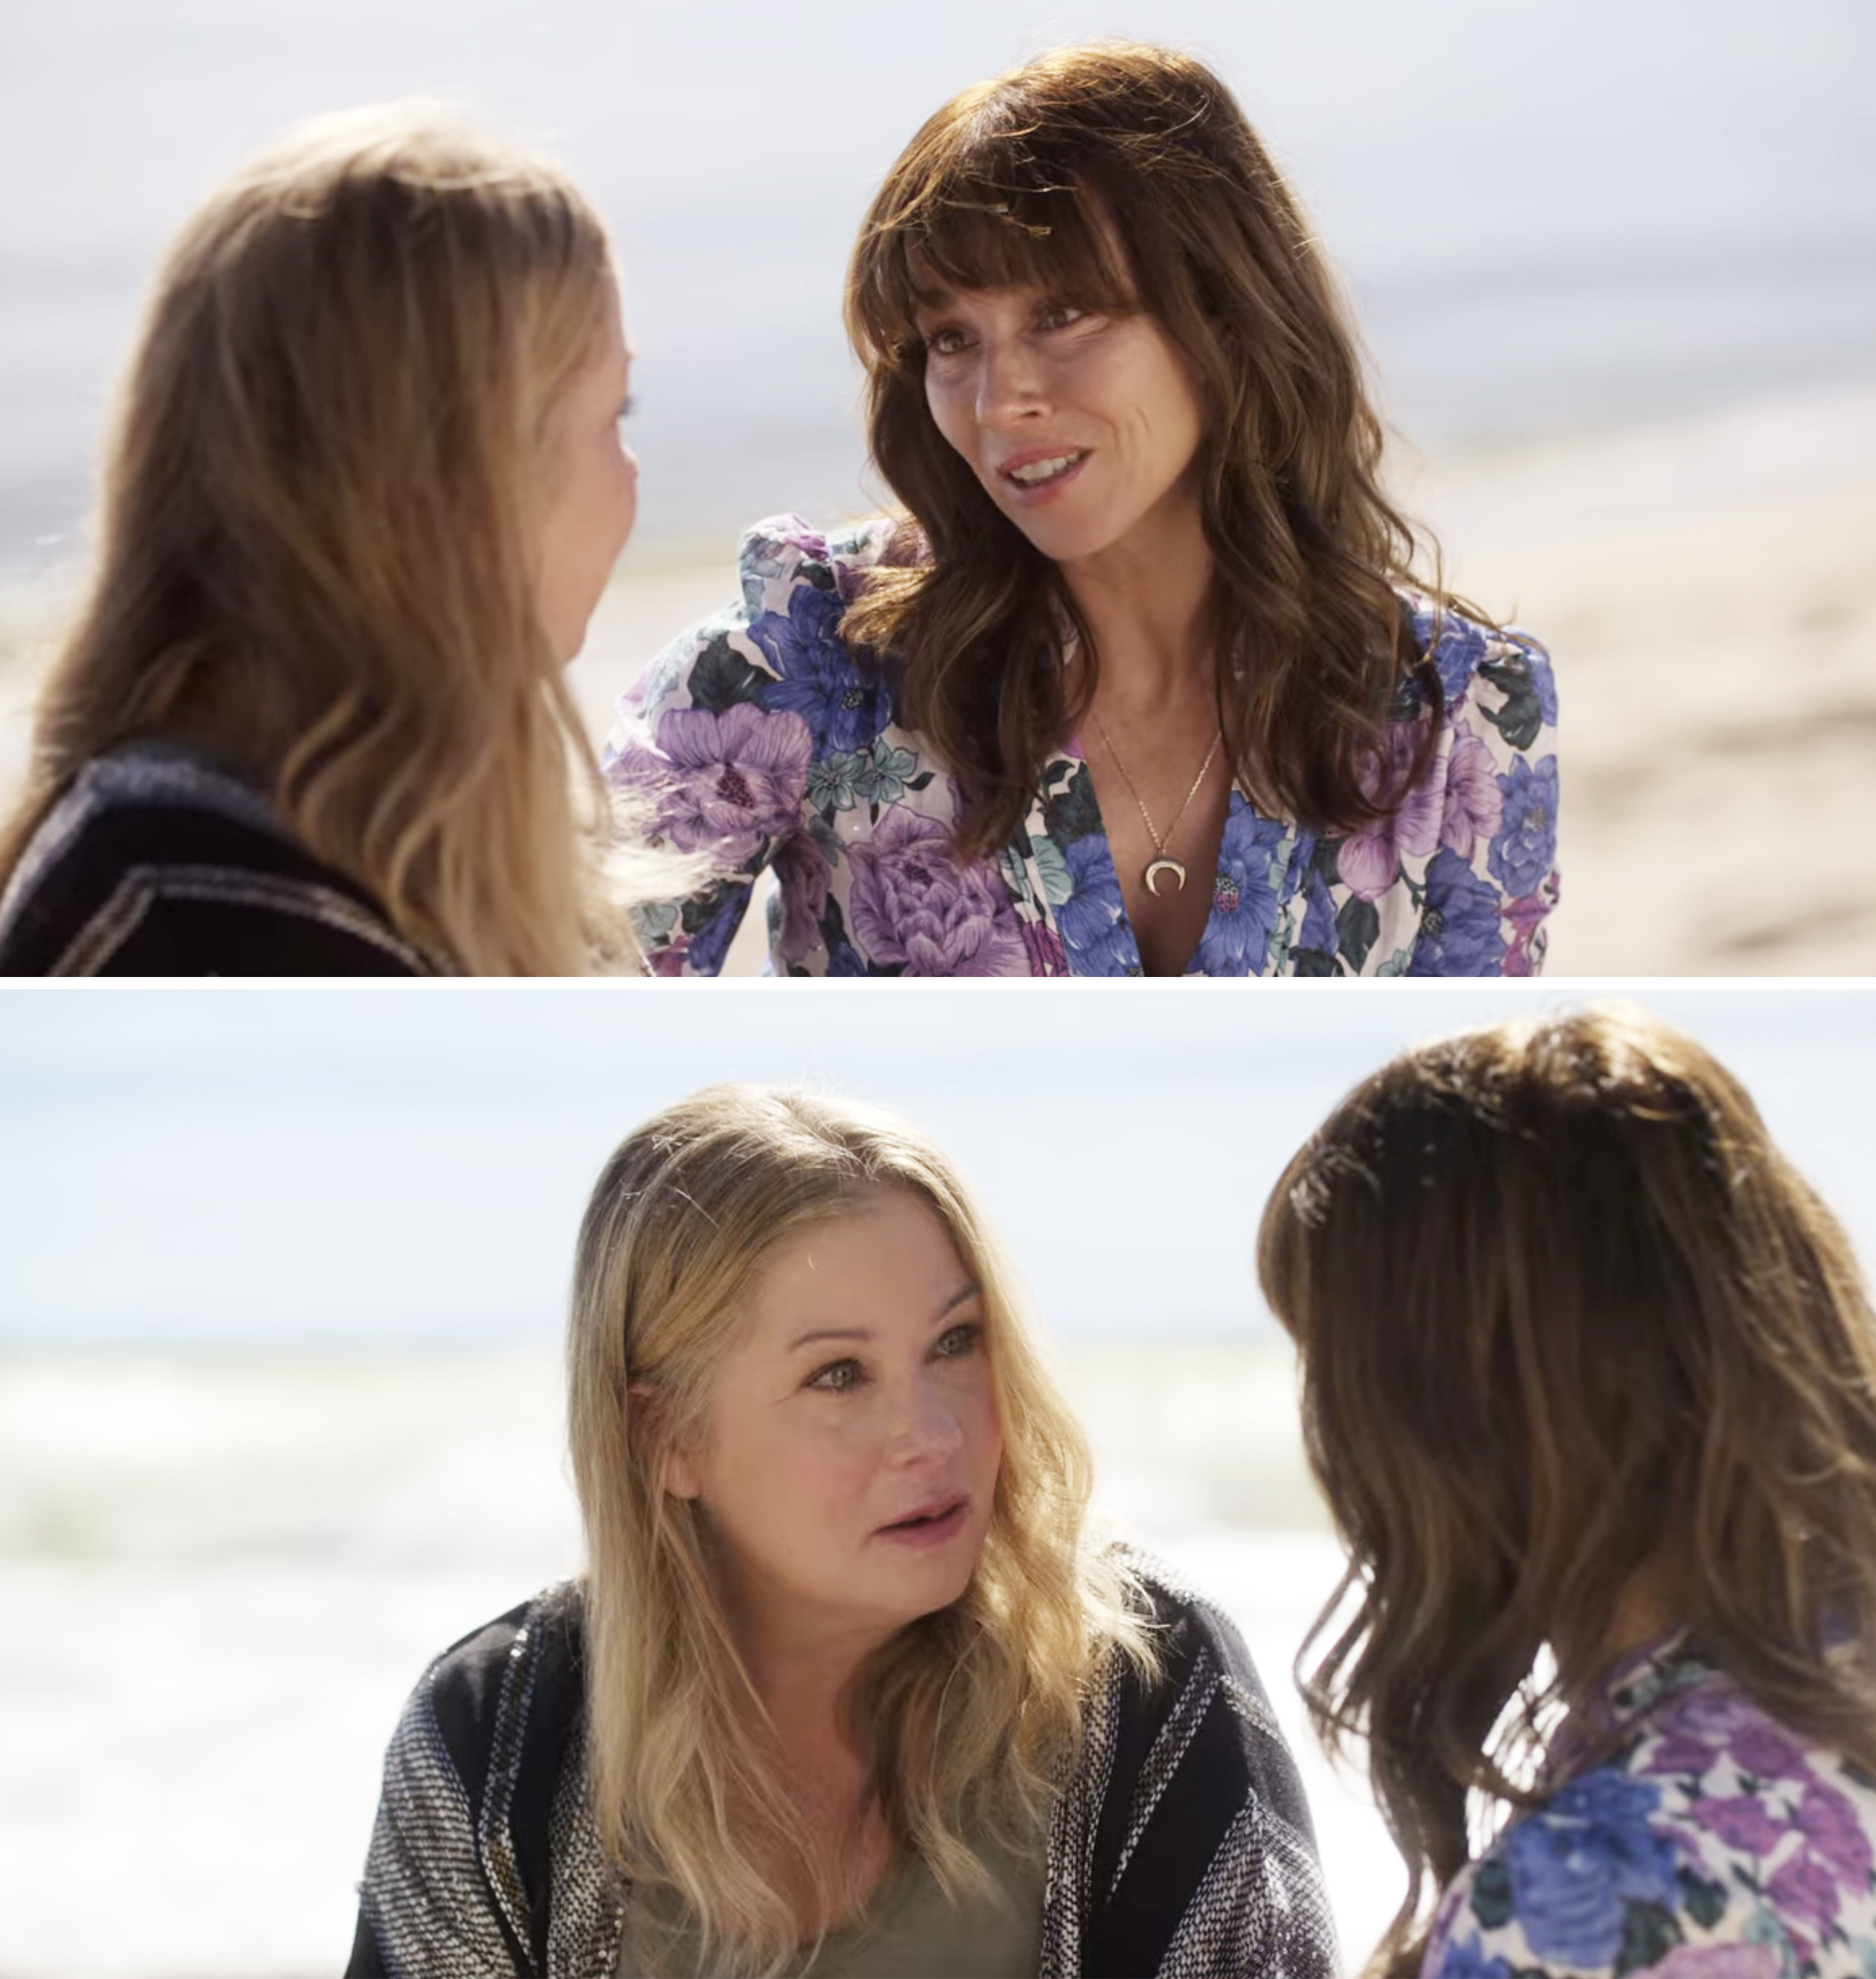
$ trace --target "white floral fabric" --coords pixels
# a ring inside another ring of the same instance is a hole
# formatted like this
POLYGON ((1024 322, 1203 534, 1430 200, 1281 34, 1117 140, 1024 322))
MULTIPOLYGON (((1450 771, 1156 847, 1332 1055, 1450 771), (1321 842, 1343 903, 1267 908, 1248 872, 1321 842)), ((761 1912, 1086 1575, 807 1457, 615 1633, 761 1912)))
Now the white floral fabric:
POLYGON ((1728 1677, 1675 1641, 1641 1654, 1617 1675, 1586 1733, 1608 1755, 1573 1775, 1456 1879, 1442 1898, 1420 1979, 1551 1979, 1566 1974, 1612 1979, 1871 1979, 1876 1974, 1876 1778, 1845 1757, 1805 1739, 1764 1712, 1728 1677))
MULTIPOLYGON (((769 967, 787 975, 1127 976, 1142 970, 1088 768, 1073 738, 1044 767, 1027 819, 996 857, 963 863, 950 850, 961 794, 927 744, 899 722, 893 668, 853 655, 840 636, 844 611, 886 552, 890 525, 874 521, 827 537, 792 515, 761 522, 743 539, 738 602, 668 647, 623 703, 604 757, 611 781, 649 807, 662 840, 714 856, 724 873, 691 896, 641 910, 638 929, 653 970, 664 974, 716 974, 764 869, 777 874, 769 930, 769 967)), ((1443 691, 1437 750, 1424 774, 1388 820, 1357 833, 1327 835, 1260 811, 1242 788, 1231 792, 1207 923, 1186 973, 1198 976, 1530 975, 1542 966, 1545 920, 1557 898, 1556 692, 1545 649, 1521 631, 1489 629, 1410 595, 1402 602, 1443 691)), ((1394 711, 1396 760, 1411 754, 1423 701, 1409 688, 1394 711)))

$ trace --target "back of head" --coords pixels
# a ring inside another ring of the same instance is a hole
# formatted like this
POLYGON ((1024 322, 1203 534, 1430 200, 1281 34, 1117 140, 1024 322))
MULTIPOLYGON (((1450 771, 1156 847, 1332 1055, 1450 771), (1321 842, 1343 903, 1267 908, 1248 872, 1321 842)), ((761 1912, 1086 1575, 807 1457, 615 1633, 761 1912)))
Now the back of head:
POLYGON ((674 1887, 718 1951, 713 1971, 774 1970, 793 1955, 799 1931, 778 1866, 799 1844, 800 1824, 758 1732, 749 1679, 730 1628, 707 1509, 663 1489, 668 1453, 699 1439, 718 1368, 739 1337, 749 1295, 775 1246, 793 1233, 856 1210, 883 1189, 908 1191, 939 1218, 980 1295, 1003 1452, 989 1527, 972 1586, 960 1601, 904 1629, 865 1667, 853 1713, 889 1828, 900 1845, 919 1850, 954 1894, 980 1875, 966 1829, 1035 1805, 1079 1735, 1079 1697, 1092 1657, 1112 1643, 1142 1652, 1118 1570, 1083 1543, 1090 1473, 1086 1444, 1036 1350, 1015 1281, 956 1168, 932 1142, 892 1115, 798 1090, 726 1085, 704 1089, 647 1122, 622 1142, 596 1184, 578 1240, 568 1348, 571 1450, 588 1542, 589 1738, 598 1824, 608 1848, 641 1885, 674 1887))
POLYGON ((177 239, 160 275, 108 449, 95 579, 44 701, 31 794, 5 857, 85 760, 129 738, 154 733, 199 742, 261 786, 311 850, 367 886, 406 933, 462 967, 518 970, 578 967, 581 913, 567 759, 579 728, 538 619, 530 532, 541 497, 542 424, 559 391, 598 342, 610 290, 608 244, 595 214, 558 170, 430 105, 409 103, 323 118, 298 128, 220 186, 177 239))
POLYGON ((1838 1224, 1774 1145, 1745 1091, 1702 1047, 1643 1012, 1615 1006, 1499 1025, 1412 1049, 1355 1089, 1292 1161, 1265 1208, 1260 1271, 1268 1302, 1299 1345, 1309 1455, 1350 1549, 1354 1602, 1306 1688, 1323 1729, 1368 1738, 1374 1780, 1413 1878, 1389 1948, 1400 1970, 1417 1957, 1415 1910, 1426 1870, 1443 1881, 1467 1859, 1466 1792, 1513 1798, 1551 1704, 1532 1673, 1547 1646, 1563 1697, 1586 1695, 1618 1649, 1624 1596, 1645 1583, 1653 1605, 1778 1717, 1831 1743, 1876 1761, 1876 1333, 1851 1251, 1838 1224))
POLYGON ((1197 466, 1206 541, 1216 565, 1221 654, 1255 652, 1248 681, 1221 674, 1227 734, 1242 771, 1270 804, 1325 824, 1374 815, 1355 767, 1379 732, 1397 676, 1399 608, 1388 580, 1406 570, 1412 535, 1377 489, 1381 429, 1365 396, 1356 343, 1313 232, 1265 150, 1220 78, 1198 60, 1171 48, 1115 41, 1053 49, 954 98, 927 121, 891 169, 863 225, 847 278, 849 333, 867 368, 870 436, 874 459, 930 545, 930 572, 885 572, 849 617, 852 632, 906 658, 914 725, 937 736, 987 811, 966 842, 995 842, 1031 790, 1032 764, 1007 761, 1063 726, 1052 628, 1071 602, 937 430, 926 403, 920 303, 937 291, 1035 286, 1080 308, 1155 317, 1189 370, 1205 426, 1197 466), (976 668, 939 664, 981 642, 997 657, 976 668))

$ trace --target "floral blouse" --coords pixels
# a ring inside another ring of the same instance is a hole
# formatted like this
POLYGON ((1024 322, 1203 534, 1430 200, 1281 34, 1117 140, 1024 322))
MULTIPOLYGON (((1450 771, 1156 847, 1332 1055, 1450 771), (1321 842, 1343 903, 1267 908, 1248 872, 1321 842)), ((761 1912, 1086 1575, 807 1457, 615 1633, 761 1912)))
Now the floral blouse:
MULTIPOLYGON (((668 648, 623 703, 604 759, 612 782, 651 810, 655 834, 681 850, 712 854, 724 871, 689 897, 638 910, 640 936, 657 973, 716 974, 746 908, 755 876, 772 866, 769 966, 791 975, 1125 976, 1142 970, 1089 771, 1072 739, 1044 767, 1027 820, 996 857, 962 864, 950 851, 960 794, 925 741, 898 724, 891 671, 855 658, 839 636, 844 610, 885 552, 891 525, 876 520, 829 538, 789 516, 757 524, 741 545, 740 602, 668 648)), ((1542 965, 1544 919, 1556 900, 1556 689, 1544 649, 1520 631, 1493 631, 1410 596, 1416 637, 1431 653, 1446 701, 1437 751, 1424 777, 1387 820, 1353 834, 1329 837, 1259 810, 1241 788, 1231 793, 1208 921, 1186 973, 1199 976, 1532 974, 1542 965)), ((1410 755, 1418 697, 1407 690, 1394 731, 1397 750, 1410 755)))
POLYGON ((1612 1755, 1574 1776, 1535 1810, 1514 1821, 1490 1850, 1456 1878, 1442 1898, 1420 1979, 1546 1979, 1546 1974, 1659 1974, 1659 1979, 1870 1979, 1876 1972, 1876 1778, 1839 1754, 1810 1744, 1765 1714, 1735 1684, 1676 1639, 1629 1662, 1606 1695, 1612 1755))

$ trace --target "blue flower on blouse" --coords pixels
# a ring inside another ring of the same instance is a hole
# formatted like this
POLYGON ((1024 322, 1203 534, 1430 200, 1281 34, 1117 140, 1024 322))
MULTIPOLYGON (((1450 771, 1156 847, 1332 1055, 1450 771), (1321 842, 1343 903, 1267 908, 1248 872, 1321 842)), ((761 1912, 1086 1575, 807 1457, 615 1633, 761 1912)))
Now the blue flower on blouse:
POLYGON ((837 635, 844 607, 837 595, 802 582, 790 592, 788 616, 767 612, 749 625, 748 636, 769 660, 780 678, 763 691, 762 704, 767 710, 793 711, 807 724, 817 752, 865 751, 884 727, 879 682, 860 671, 837 635))
POLYGON ((1541 1809, 1512 1826, 1502 1845, 1511 1881, 1515 1911, 1531 1949, 1541 1958, 1591 1971, 1612 1964, 1622 1943, 1626 1904, 1633 1899, 1667 1907, 1676 1902, 1675 1857, 1671 1845, 1653 1832, 1648 1824, 1660 1798, 1655 1786, 1606 1767, 1590 1771, 1564 1788, 1541 1809))
POLYGON ((1096 831, 1070 840, 1061 852, 1072 890, 1057 907, 1057 921, 1064 946, 1077 973, 1119 976, 1137 970, 1139 959, 1125 912, 1119 883, 1105 838, 1096 831))
POLYGON ((1551 871, 1554 860, 1558 793, 1557 767, 1555 755, 1546 756, 1534 768, 1527 756, 1515 757, 1510 772, 1497 778, 1504 799, 1500 829, 1490 845, 1489 870, 1513 900, 1533 896, 1551 871))
POLYGON ((747 889, 740 885, 732 888, 719 911, 691 937, 686 959, 694 966, 714 973, 720 970, 747 902, 747 889))
POLYGON ((1260 817, 1235 790, 1231 796, 1220 850, 1211 913, 1188 970, 1233 976, 1261 973, 1279 904, 1272 867, 1288 833, 1283 822, 1260 817))
POLYGON ((1503 896, 1452 849, 1443 847, 1436 852, 1427 867, 1425 900, 1420 931, 1407 972, 1410 976, 1427 977, 1495 974, 1506 951, 1500 922, 1503 896))
POLYGON ((1439 635, 1429 655, 1439 679, 1447 707, 1450 708, 1465 698, 1473 676, 1489 649, 1486 631, 1472 621, 1452 612, 1443 615, 1429 611, 1414 613, 1414 635, 1424 650, 1437 630, 1439 635))
POLYGON ((1485 1957, 1478 1940, 1469 1936, 1457 1936, 1450 1941, 1438 1967, 1440 1979, 1511 1979, 1512 1969, 1503 1957, 1485 1957))

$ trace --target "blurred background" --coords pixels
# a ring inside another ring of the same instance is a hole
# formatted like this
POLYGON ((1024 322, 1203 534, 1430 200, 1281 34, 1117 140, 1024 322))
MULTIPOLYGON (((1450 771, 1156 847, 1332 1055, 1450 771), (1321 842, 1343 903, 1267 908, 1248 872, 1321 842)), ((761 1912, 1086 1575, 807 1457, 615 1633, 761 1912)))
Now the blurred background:
POLYGON ((1314 217, 1371 349, 1377 399, 1399 436, 1390 472, 1398 497, 1438 533, 1451 582, 1551 644, 1563 687, 1564 892, 1551 966, 1573 973, 1818 973, 1876 970, 1876 120, 1867 114, 1876 14, 1863 0, 1453 0, 1407 9, 1369 0, 952 1, 914 12, 588 0, 68 0, 0 17, 0 794, 17 775, 31 677, 81 561, 97 435, 156 257, 195 203, 247 152, 300 114, 412 91, 452 98, 571 165, 617 228, 636 344, 643 521, 575 678, 595 726, 654 650, 728 597, 735 534, 756 517, 792 509, 820 520, 873 510, 837 305, 845 253, 871 191, 919 122, 953 91, 1052 43, 1114 32, 1176 41, 1211 61, 1245 104, 1314 217))
MULTIPOLYGON (((1289 1671, 1342 1563, 1298 1447, 1293 1358, 1251 1282, 1255 1220, 1281 1165, 1347 1086, 1407 1042, 1460 1023, 1569 1001, 1559 986, 1406 984, 1161 989, 1088 983, 1039 999, 1024 986, 795 984, 335 986, 14 986, 0 1000, 0 1979, 310 1979, 343 1964, 385 1739, 430 1656, 582 1561, 563 1451, 558 1345, 574 1235, 591 1182, 615 1142, 650 1112, 712 1079, 797 1079, 903 1110, 960 1159, 1016 1257, 1066 1387, 1095 1439, 1102 1513, 1211 1591, 1244 1629, 1304 1768, 1345 1953, 1358 1962, 1399 1899, 1397 1861, 1363 1792, 1324 1763, 1305 1729, 1289 1671)), ((1642 985, 1643 1000, 1702 1039, 1744 1078, 1785 1148, 1845 1218, 1864 1258, 1876 1254, 1876 987, 1733 982, 1642 985)))

